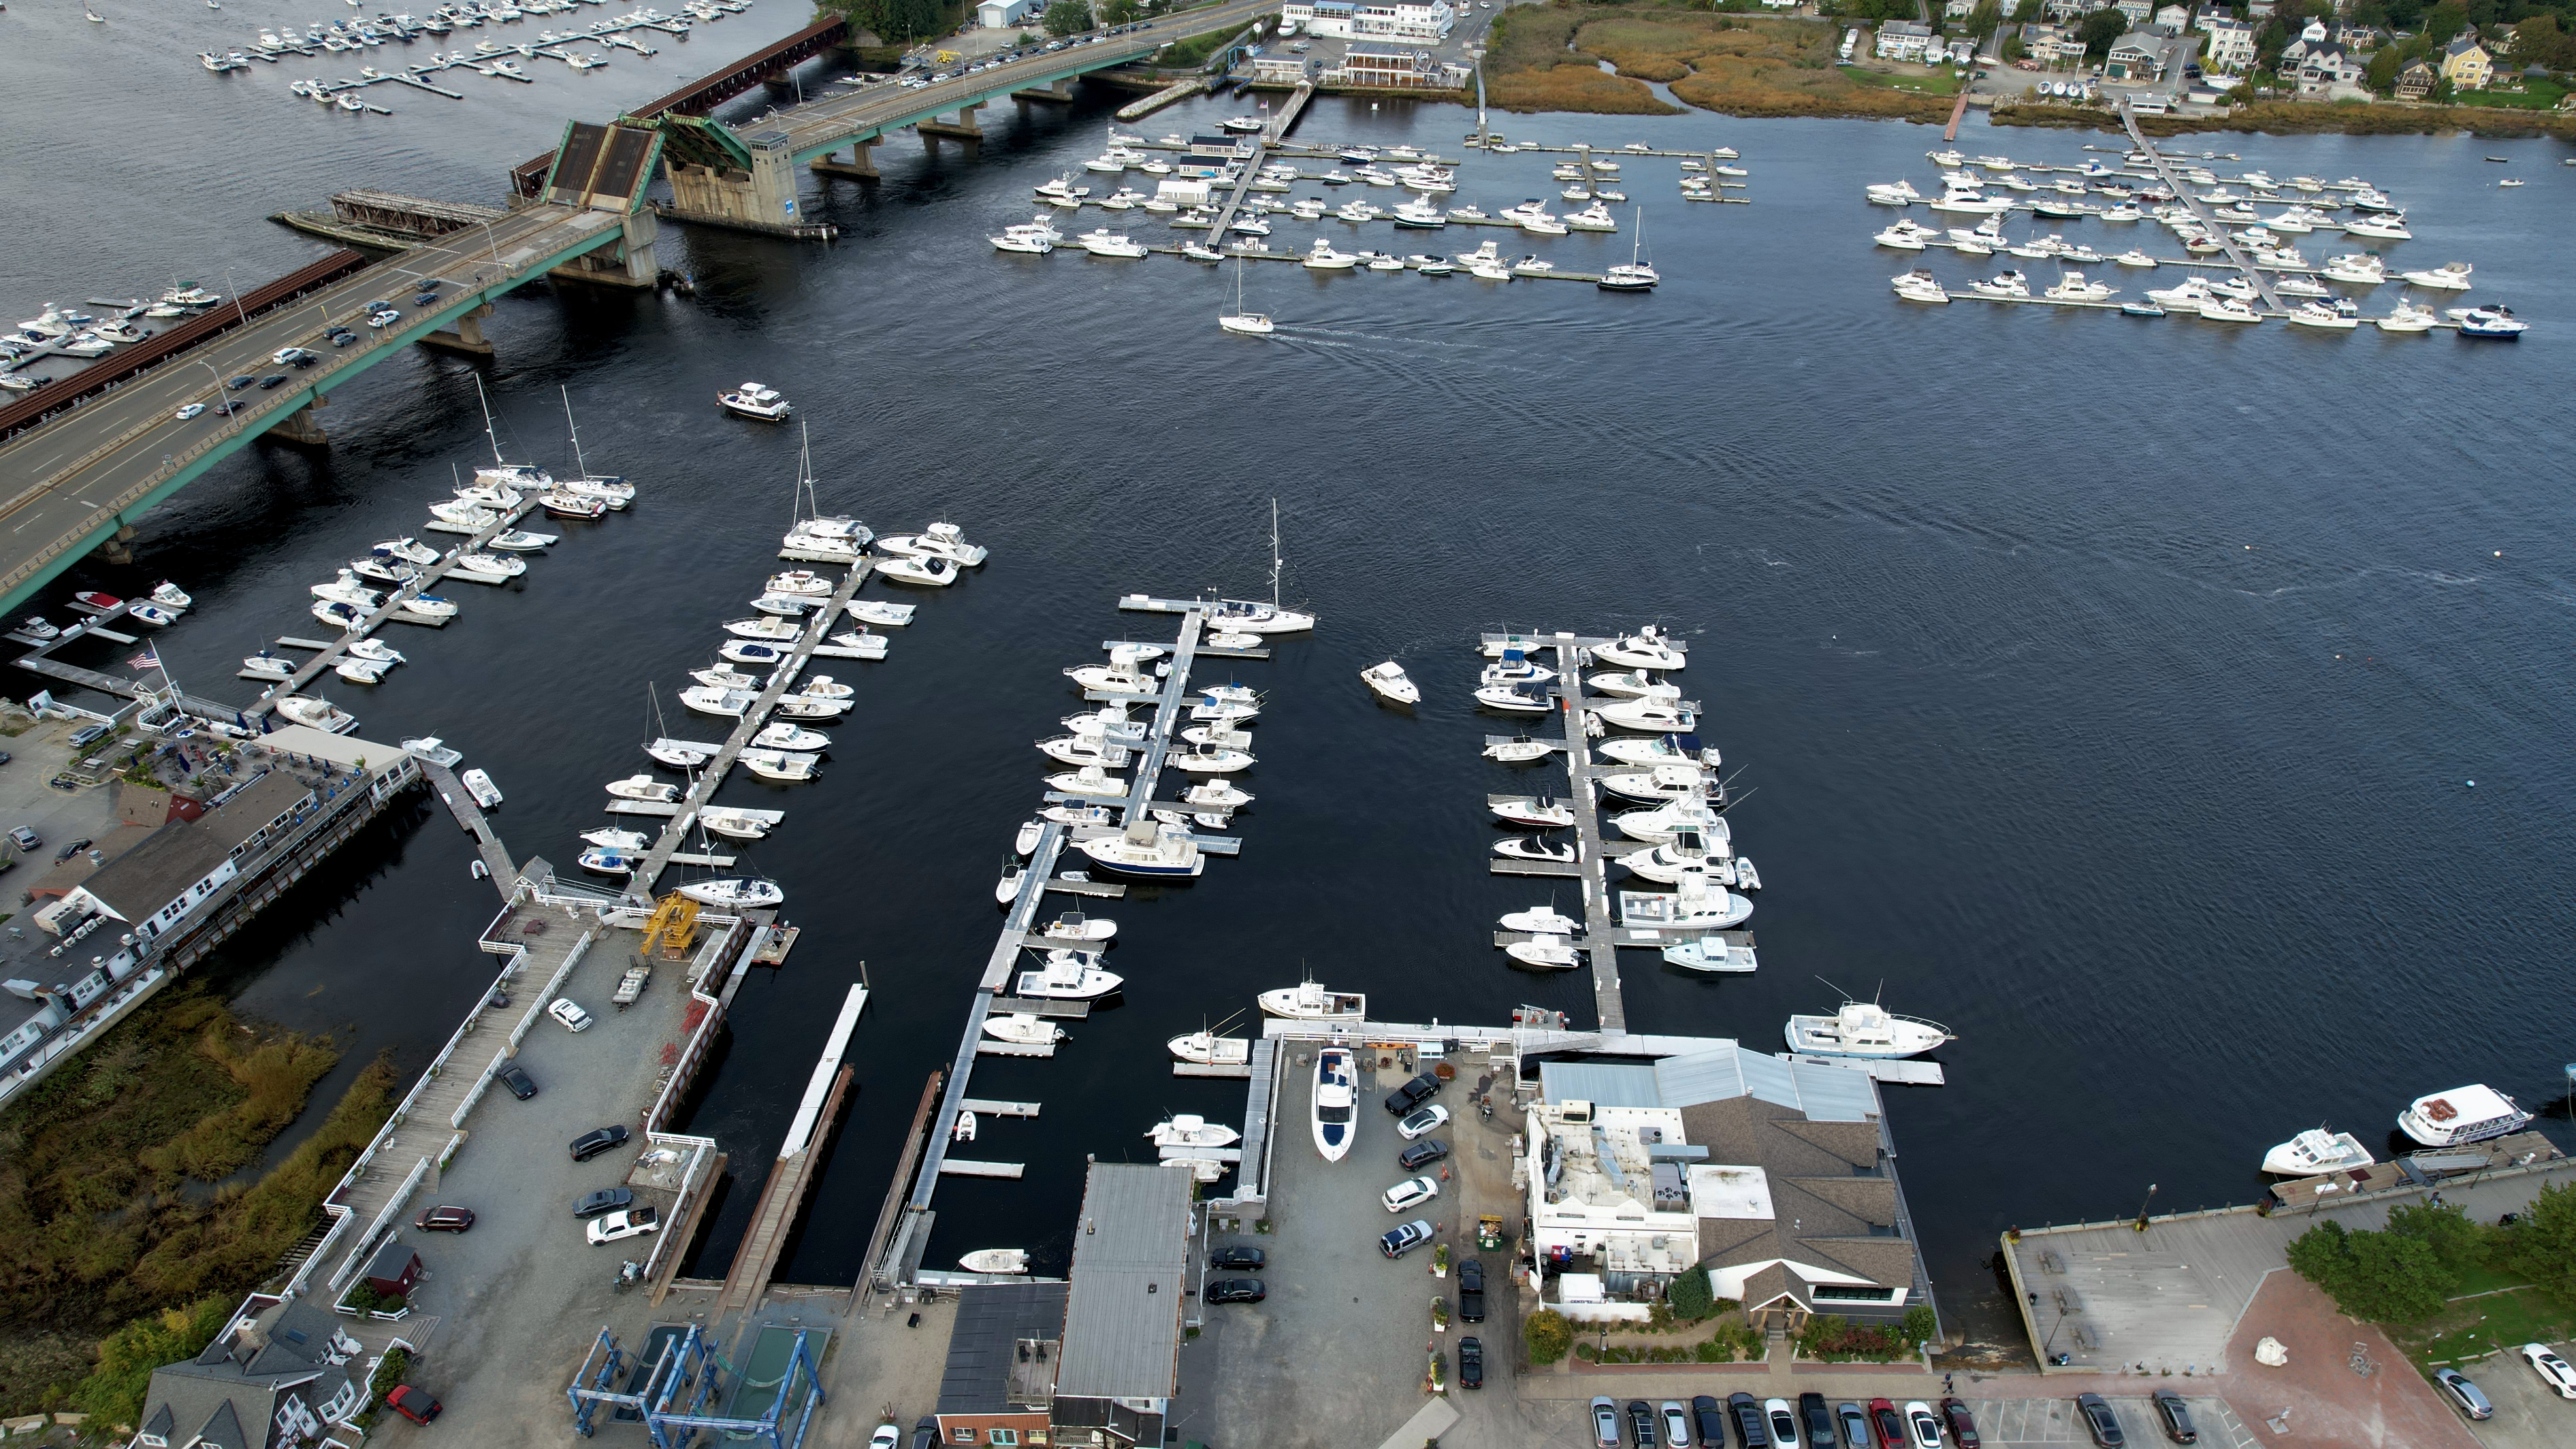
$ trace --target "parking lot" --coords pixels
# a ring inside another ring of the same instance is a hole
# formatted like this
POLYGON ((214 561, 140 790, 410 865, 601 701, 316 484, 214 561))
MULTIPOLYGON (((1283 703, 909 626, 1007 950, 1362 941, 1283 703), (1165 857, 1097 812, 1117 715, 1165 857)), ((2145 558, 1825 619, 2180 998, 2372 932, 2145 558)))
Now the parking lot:
MULTIPOLYGON (((2494 1407, 2494 1418, 2469 1425, 2485 1449, 2562 1449, 2576 1442, 2576 1401, 2565 1400, 2549 1388, 2519 1355, 2511 1349, 2490 1359, 2456 1366, 2475 1383, 2494 1407)), ((2562 1342, 2550 1346, 2564 1358, 2576 1353, 2576 1345, 2562 1342)))
MULTIPOLYGON (((1964 1396, 1975 1416, 1983 1443, 1996 1449, 2027 1445, 2092 1444, 2092 1439, 2076 1409, 2073 1397, 1985 1399, 1964 1396)), ((2218 1449, 2249 1449, 2259 1438, 2238 1419, 2223 1399, 2183 1393, 2200 1444, 2218 1449)), ((2105 1396, 2129 1444, 2145 1446, 2167 1441, 2161 1423, 2147 1397, 2105 1396)))
MULTIPOLYGON (((641 1135, 582 1164, 569 1159, 571 1139, 610 1123, 635 1129, 655 1090, 662 1044, 675 1038, 686 995, 674 967, 661 967, 642 1002, 621 1014, 607 1002, 637 937, 617 931, 593 946, 562 991, 592 1014, 596 1024, 576 1034, 545 1018, 530 1031, 516 1059, 540 1088, 534 1099, 518 1101, 496 1082, 467 1119, 468 1142, 434 1185, 425 1184, 404 1216, 407 1223, 430 1205, 471 1207, 478 1221, 462 1234, 403 1232, 429 1273, 413 1299, 416 1312, 439 1319, 410 1378, 443 1401, 446 1412, 431 1430, 394 1422, 375 1432, 492 1445, 553 1442, 568 1425, 564 1385, 601 1324, 616 1319, 622 1336, 645 1309, 646 1290, 617 1293, 612 1286, 621 1260, 648 1257, 651 1238, 593 1247, 571 1209, 576 1199, 595 1190, 624 1185, 644 1145, 641 1135)), ((668 1210, 668 1194, 636 1189, 637 1202, 668 1210)))
POLYGON ((1340 1163, 1326 1163, 1313 1146, 1309 1118, 1317 1045, 1294 1042, 1284 1050, 1269 1210, 1272 1233, 1217 1236, 1216 1245, 1245 1242, 1268 1252, 1267 1301, 1257 1305, 1209 1305, 1204 1335, 1184 1350, 1182 1392, 1173 1425, 1183 1436, 1222 1449, 1345 1449, 1407 1439, 1409 1449, 1438 1433, 1459 1444, 1528 1442, 1510 1386, 1518 1356, 1515 1300, 1502 1252, 1483 1254, 1489 1317, 1478 1325, 1453 1319, 1444 1334, 1432 1331, 1430 1303, 1435 1292, 1456 1303, 1457 1264, 1474 1253, 1475 1218, 1480 1211, 1501 1214, 1516 1229, 1521 1215, 1510 1194, 1509 1140, 1517 1120, 1503 1112, 1482 1123, 1467 1097, 1485 1068, 1478 1059, 1459 1060, 1459 1076, 1431 1100, 1450 1109, 1454 1120, 1428 1134, 1453 1146, 1439 1198, 1391 1215, 1378 1200, 1381 1191, 1409 1175, 1394 1160, 1405 1144, 1381 1103, 1412 1074, 1398 1065, 1377 1071, 1378 1054, 1364 1055, 1356 1145, 1340 1163), (1390 1262, 1376 1248, 1380 1234, 1417 1217, 1431 1222, 1454 1257, 1447 1279, 1432 1276, 1432 1245, 1390 1262), (1487 1388, 1472 1393, 1456 1385, 1457 1342, 1469 1335, 1485 1344, 1487 1388), (1453 1384, 1443 1406, 1422 1389, 1430 1349, 1446 1354, 1453 1384))

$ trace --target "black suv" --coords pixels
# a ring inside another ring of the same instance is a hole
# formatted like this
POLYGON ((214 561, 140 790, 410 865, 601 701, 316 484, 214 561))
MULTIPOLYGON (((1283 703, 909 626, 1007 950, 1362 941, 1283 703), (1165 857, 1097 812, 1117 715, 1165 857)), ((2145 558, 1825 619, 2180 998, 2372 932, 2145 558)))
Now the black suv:
POLYGON ((1461 1263, 1459 1286, 1459 1315, 1464 1322, 1479 1323, 1486 1319, 1486 1308, 1482 1264, 1477 1258, 1469 1257, 1461 1263))
POLYGON ((1808 1442, 1823 1449, 1829 1449, 1835 1442, 1837 1430, 1833 1415, 1824 1396, 1818 1392, 1804 1392, 1799 1395, 1797 1401, 1798 1410, 1808 1442))
POLYGON ((624 1125, 611 1125, 584 1134, 571 1141, 569 1148, 573 1161, 581 1162, 612 1149, 626 1142, 631 1134, 624 1125))
POLYGON ((1255 1303, 1263 1301, 1267 1293, 1262 1280, 1253 1278, 1212 1279, 1205 1285, 1204 1294, 1205 1300, 1210 1303, 1255 1303))
POLYGON ((1383 1104, 1390 1116, 1402 1117, 1426 1100, 1437 1093, 1441 1085, 1436 1078, 1427 1073, 1413 1078, 1386 1098, 1383 1104))
POLYGON ((1461 1339, 1459 1345, 1459 1379, 1462 1387, 1470 1390, 1482 1388, 1484 1380, 1483 1347, 1479 1338, 1468 1336, 1461 1339))
POLYGON ((1409 1172, 1415 1171, 1449 1156, 1451 1150, 1449 1144, 1437 1139, 1425 1139, 1410 1145, 1401 1152, 1397 1160, 1400 1168, 1409 1172))
POLYGON ((1262 1249, 1244 1246, 1229 1246, 1216 1250, 1208 1256, 1208 1265, 1213 1268, 1229 1270, 1262 1270, 1266 1265, 1266 1255, 1262 1249))
POLYGON ((592 1192, 577 1199, 572 1213, 577 1219, 593 1217, 607 1212, 623 1210, 632 1206, 634 1199, 632 1191, 621 1186, 592 1192))
POLYGON ((2167 1437, 2175 1443, 2192 1444, 2197 1442, 2198 1436, 2184 1401, 2178 1394, 2168 1390, 2155 1393, 2152 1400, 2167 1437))
POLYGON ((521 1100, 527 1100, 538 1094, 537 1086, 524 1070, 514 1063, 501 1067, 495 1075, 515 1097, 521 1100))
POLYGON ((1632 1438, 1638 1449, 1656 1449, 1658 1441, 1654 1413, 1651 1405, 1646 1400, 1632 1400, 1626 1406, 1632 1438))
MULTIPOLYGON (((1738 1440, 1743 1449, 1769 1449, 1771 1440, 1761 1407, 1753 1395, 1747 1392, 1736 1392, 1729 1396, 1728 1409, 1737 1426, 1738 1440)), ((1889 1445, 1902 1445, 1902 1439, 1885 1439, 1889 1445)))
MULTIPOLYGON (((1691 1399, 1691 1412, 1697 1437, 1702 1445, 1723 1447, 1727 1441, 1720 1402, 1714 1396, 1700 1395, 1691 1399)), ((1834 1442, 1830 1437, 1820 1441, 1819 1449, 1833 1449, 1834 1442)))

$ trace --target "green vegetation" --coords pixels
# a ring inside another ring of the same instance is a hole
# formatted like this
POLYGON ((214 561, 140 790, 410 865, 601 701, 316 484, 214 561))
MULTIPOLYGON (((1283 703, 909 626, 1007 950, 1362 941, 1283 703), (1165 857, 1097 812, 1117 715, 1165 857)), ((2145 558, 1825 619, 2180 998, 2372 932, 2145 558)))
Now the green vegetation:
POLYGON ((1552 1309, 1541 1309, 1532 1314, 1524 1326, 1523 1340, 1525 1349, 1533 1366, 1552 1364, 1564 1358, 1573 1343, 1572 1325, 1562 1314, 1552 1309))
POLYGON ((1948 104, 1933 92, 1956 90, 1948 79, 1903 81, 1834 64, 1839 29, 1831 23, 1751 18, 1655 5, 1587 6, 1557 0, 1547 5, 1514 6, 1497 24, 1486 64, 1490 101, 1503 109, 1663 114, 1671 110, 1639 81, 1668 82, 1674 98, 1701 109, 1739 116, 1858 116, 1932 121, 1947 118, 1948 104), (1616 76, 1597 68, 1604 59, 1617 67, 1616 76))
POLYGON ((2532 78, 2522 83, 2523 89, 2519 91, 2481 90, 2457 93, 2455 100, 2459 105, 2553 111, 2568 93, 2566 85, 2550 79, 2532 78))
POLYGON ((1636 80, 1608 74, 1598 67, 1603 57, 1577 48, 1574 35, 1594 12, 1560 1, 1555 4, 1514 6, 1498 15, 1490 31, 1484 69, 1487 99, 1492 107, 1516 112, 1565 111, 1590 113, 1666 115, 1679 113, 1636 80))
POLYGON ((1041 23, 1048 35, 1059 37, 1087 32, 1094 27, 1093 12, 1085 0, 1054 0, 1041 15, 1041 23))
POLYGON ((1889 1361, 1912 1356, 1932 1337, 1937 1327, 1934 1313, 1927 1305, 1919 1304, 1909 1307, 1896 1326, 1857 1325, 1839 1315, 1821 1314, 1811 1317, 1797 1335, 1796 1346, 1798 1357, 1827 1361, 1889 1361))
POLYGON ((138 1424, 151 1375, 157 1367, 199 1354, 225 1324, 239 1299, 218 1293, 181 1307, 136 1319, 97 1344, 97 1368, 71 1397, 83 1411, 115 1424, 138 1424))
POLYGON ((1709 1318, 1715 1311, 1715 1299, 1706 1272, 1698 1266, 1693 1266, 1677 1276, 1667 1288, 1665 1303, 1673 1317, 1684 1321, 1695 1322, 1709 1318))
POLYGON ((1203 33, 1172 43, 1154 55, 1153 64, 1164 70, 1185 70, 1200 67, 1214 54, 1241 32, 1240 27, 1203 33))
POLYGON ((2547 1186, 2509 1229, 2471 1222, 2457 1207, 2403 1206, 2392 1209, 2385 1230, 2348 1230, 2335 1221, 2320 1222, 2292 1242, 2289 1266, 2327 1291, 2347 1314, 2382 1323, 2412 1359, 2426 1366, 2458 1362, 2526 1342, 2561 1340, 2576 1330, 2576 1186, 2547 1186))
POLYGON ((252 1030, 203 987, 181 987, 143 1009, 0 1117, 0 1324, 0 1359, 12 1367, 0 1380, 0 1417, 54 1408, 67 1400, 119 1402, 137 1344, 157 1351, 197 1322, 210 1298, 227 1307, 257 1283, 318 1220, 322 1199, 391 1110, 395 1081, 388 1063, 369 1065, 314 1135, 254 1184, 232 1183, 300 1113, 313 1087, 339 1057, 327 1041, 252 1030))
POLYGON ((1933 95, 1954 96, 1961 87, 1961 80, 1956 74, 1944 71, 1926 75, 1902 75, 1854 68, 1844 71, 1846 78, 1857 84, 1933 95))
POLYGON ((914 41, 952 34, 965 19, 969 0, 817 0, 817 11, 845 15, 855 29, 871 33, 888 46, 908 47, 914 41))

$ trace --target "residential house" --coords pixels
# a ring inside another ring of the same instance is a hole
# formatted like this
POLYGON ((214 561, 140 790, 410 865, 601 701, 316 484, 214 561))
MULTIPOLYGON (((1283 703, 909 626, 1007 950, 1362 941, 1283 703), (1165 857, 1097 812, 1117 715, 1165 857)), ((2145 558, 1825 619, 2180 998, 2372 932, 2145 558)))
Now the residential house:
POLYGON ((2483 90, 2490 82, 2493 74, 2493 58, 2473 33, 2463 33, 2446 47, 2439 65, 2439 73, 2456 91, 2483 90))
POLYGON ((2277 0, 2248 0, 2247 9, 2247 19, 2258 21, 2271 18, 2277 11, 2277 0))
POLYGON ((2257 62, 2256 29, 2251 23, 2221 17, 2213 21, 2204 15, 2200 27, 2206 32, 2205 51, 2207 68, 2212 71, 2241 74, 2251 71, 2257 62))
POLYGON ((1978 42, 1972 37, 1959 37, 1948 42, 1948 59, 1951 64, 1958 66, 1968 66, 1974 62, 1976 55, 1978 42))
POLYGON ((2154 11, 2153 0, 2115 0, 2114 8, 2120 11, 2134 29, 2143 30, 2150 22, 2154 11))
POLYGON ((2311 52, 2299 63, 2296 73, 2298 88, 2304 94, 2326 94, 2340 87, 2358 86, 2366 75, 2366 65, 2350 56, 2339 46, 2329 44, 2311 52))
POLYGON ((2342 23, 2335 28, 2333 35, 2334 41, 2351 53, 2366 53, 2375 49, 2383 38, 2383 32, 2371 25, 2350 23, 2342 23))
POLYGON ((195 1358, 160 1367, 152 1375, 132 1449, 282 1449, 309 1444, 358 1411, 366 1400, 361 1368, 352 1364, 364 1350, 325 1311, 297 1302, 262 1327, 245 1315, 231 1324, 195 1358))
POLYGON ((1959 19, 1970 16, 1978 0, 1946 0, 1943 10, 1943 18, 1948 19, 1959 19))
POLYGON ((2398 73, 2394 82, 2394 93, 2399 100, 2420 101, 2428 95, 2438 80, 2438 75, 2431 65, 2419 57, 2408 62, 2398 73))
POLYGON ((2307 56, 2331 44, 2329 30, 2322 20, 2311 18, 2300 33, 2285 45, 2278 64, 2279 74, 2294 74, 2307 56))
POLYGON ((2109 50, 2102 75, 2106 81, 2151 82, 2162 79, 2166 66, 2165 38, 2149 32, 2134 31, 2120 37, 2109 50))
POLYGON ((1160 1449, 1178 1382, 1178 1354, 1192 1300, 1188 1268, 1194 1179, 1187 1166, 1096 1163, 1090 1167, 1075 1233, 1061 1343, 1048 1411, 1052 1444, 1080 1449, 1160 1449))
POLYGON ((1911 21, 1885 21, 1878 26, 1873 52, 1878 58, 1895 61, 1921 63, 1925 61, 1932 41, 1932 33, 1928 25, 1911 21))
POLYGON ((2189 28, 2190 12, 2185 6, 2178 4, 2166 4, 2157 9, 2153 16, 2153 27, 2169 35, 2181 35, 2189 28))
POLYGON ((2078 22, 2086 15, 2108 7, 2111 0, 2044 0, 2043 11, 2049 21, 2061 24, 2072 24, 2078 22))

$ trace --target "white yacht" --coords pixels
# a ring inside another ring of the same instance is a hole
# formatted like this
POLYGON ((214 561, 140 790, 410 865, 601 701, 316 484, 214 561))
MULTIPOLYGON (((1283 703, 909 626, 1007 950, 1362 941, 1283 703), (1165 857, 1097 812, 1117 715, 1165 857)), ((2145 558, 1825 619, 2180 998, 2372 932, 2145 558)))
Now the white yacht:
POLYGON ((1143 244, 1123 234, 1100 227, 1075 239, 1077 245, 1093 256, 1130 259, 1147 257, 1150 253, 1143 244))
POLYGON ((1659 764, 1646 770, 1617 772, 1601 777, 1600 783, 1607 793, 1620 799, 1649 805, 1683 801, 1715 801, 1722 798, 1722 787, 1716 778, 1692 763, 1659 764))
POLYGON ((756 702, 757 696, 745 691, 701 685, 681 690, 678 697, 684 707, 695 713, 724 718, 740 718, 756 702))
POLYGON ((274 712, 293 722, 335 734, 349 734, 359 726, 356 719, 327 700, 299 695, 284 695, 273 701, 274 712))
POLYGON ((1310 1104, 1310 1121, 1313 1140, 1320 1155, 1328 1162, 1337 1162, 1347 1155, 1356 1139, 1356 1067, 1352 1051, 1341 1047, 1327 1047, 1317 1053, 1317 1075, 1310 1104))
POLYGON ((1119 991, 1124 978, 1100 967, 1098 952, 1059 948, 1047 951, 1042 969, 1018 973, 1015 994, 1024 999, 1073 1000, 1095 1000, 1119 991))
POLYGON ((1213 1065, 1242 1065, 1249 1062, 1250 1044, 1247 1039, 1220 1035, 1211 1030, 1204 1029, 1198 1032, 1174 1037, 1167 1042, 1167 1048, 1174 1058, 1181 1061, 1213 1065))
POLYGON ((384 601, 383 593, 363 587, 352 570, 343 567, 332 582, 310 587, 309 592, 313 598, 343 602, 364 610, 371 611, 381 606, 384 601))
POLYGON ((1574 822, 1573 809, 1565 803, 1545 796, 1500 799, 1488 807, 1497 818, 1508 824, 1541 829, 1558 829, 1571 827, 1574 822))
POLYGON ((1689 763, 1715 768, 1722 762, 1718 748, 1707 744, 1696 734, 1661 735, 1650 739, 1623 738, 1601 741, 1592 752, 1605 761, 1648 767, 1670 763, 1689 763))
POLYGON ((733 391, 721 394, 719 400, 724 408, 738 415, 758 420, 777 422, 786 420, 792 411, 792 405, 781 393, 756 382, 745 382, 733 391))
POLYGON ((1351 270, 1360 261, 1357 255, 1338 251, 1327 238, 1316 238, 1301 264, 1311 270, 1351 270))
POLYGON ((1662 885, 1678 886, 1685 877, 1696 875, 1723 885, 1739 885, 1726 835, 1701 830, 1690 824, 1678 825, 1667 840, 1623 856, 1619 862, 1638 877, 1662 885))
POLYGON ((1946 289, 1929 269, 1917 269, 1891 279, 1892 290, 1902 299, 1925 304, 1946 305, 1952 300, 1946 289))
POLYGON ((2050 300, 2099 303, 2107 301, 2117 290, 2099 282, 2089 281, 2082 272, 2070 270, 2062 273, 2058 283, 2045 289, 2042 295, 2050 300))
POLYGON ((1891 1014, 1875 1003, 1845 1002, 1833 1016, 1791 1015, 1784 1032, 1791 1051, 1804 1054, 1882 1059, 1914 1057, 1955 1039, 1955 1034, 1937 1023, 1891 1014))
POLYGON ((784 891, 776 882, 767 879, 735 877, 711 879, 679 887, 680 894, 707 905, 737 908, 763 908, 783 904, 784 891))
POLYGON ((1100 765, 1083 765, 1079 770, 1047 776, 1045 782, 1049 789, 1061 794, 1107 799, 1124 798, 1128 792, 1127 782, 1122 778, 1108 774, 1100 765))
POLYGON ((408 537, 377 542, 372 546, 371 553, 400 560, 413 565, 425 567, 439 562, 441 551, 408 537))
POLYGON ((883 552, 902 557, 945 559, 964 567, 981 566, 990 555, 987 548, 966 542, 959 527, 951 523, 934 522, 917 535, 893 535, 876 539, 875 546, 883 552))
POLYGON ((1636 633, 1601 646, 1593 651, 1593 657, 1600 662, 1634 669, 1666 671, 1680 670, 1687 665, 1687 644, 1668 635, 1655 626, 1646 624, 1636 633))
POLYGON ((911 557, 897 556, 880 560, 875 571, 888 579, 928 587, 944 587, 954 584, 962 572, 953 560, 943 557, 911 557))
POLYGON ((512 556, 500 556, 478 552, 463 552, 451 560, 451 571, 457 577, 470 581, 496 583, 524 575, 528 566, 524 559, 512 556))
POLYGON ((2471 264, 2464 262, 2451 262, 2434 269, 2411 271, 2401 274, 2404 281, 2415 286, 2431 289, 2453 291, 2465 291, 2470 289, 2471 264))
POLYGON ((1242 1140, 1239 1131, 1223 1124, 1209 1122, 1199 1114, 1176 1114, 1144 1133, 1159 1147, 1189 1147, 1224 1148, 1242 1140))
POLYGON ((1255 796, 1222 779, 1216 779, 1194 785, 1182 794, 1183 802, 1194 806, 1230 811, 1251 803, 1255 796))
POLYGON ((2310 300, 2302 302, 2289 311, 2286 319, 2291 325, 2321 330, 2351 331, 2358 327, 2360 319, 2357 311, 2347 312, 2319 301, 2310 300))
POLYGON ((2416 1099, 2397 1119, 2397 1127, 2415 1141, 2429 1147, 2451 1147, 2476 1142, 2518 1131, 2534 1118, 2513 1099, 2485 1085, 2470 1085, 2416 1099))
POLYGON ((1524 764, 1544 760, 1559 747, 1555 743, 1536 739, 1526 735, 1519 735, 1507 740, 1497 740, 1485 746, 1481 754, 1486 758, 1509 764, 1524 764))
POLYGON ((1503 930, 1540 935, 1569 936, 1584 929, 1584 923, 1580 918, 1567 916, 1548 905, 1505 914, 1498 919, 1503 930))
POLYGON ((987 1014, 982 1024, 982 1031, 998 1040, 1022 1045, 1049 1046, 1066 1039, 1068 1034, 1064 1029, 1031 1013, 987 1014))
POLYGON ((1661 956, 1666 963, 1683 969, 1712 974, 1748 974, 1757 970, 1756 949, 1749 944, 1739 945, 1729 942, 1723 935, 1711 934, 1671 943, 1662 948, 1661 956))
POLYGON ((1579 863, 1580 847, 1572 842, 1559 843, 1542 836, 1529 837, 1513 836, 1497 840, 1492 847, 1492 854, 1500 858, 1545 861, 1569 865, 1579 863))
POLYGON ((1676 929, 1707 931, 1730 929, 1749 917, 1754 907, 1749 899, 1712 884, 1704 873, 1684 874, 1673 893, 1618 892, 1621 922, 1631 928, 1676 929))
POLYGON ((1536 715, 1553 711, 1557 707, 1543 684, 1532 681, 1483 685, 1474 692, 1474 699, 1480 707, 1499 712, 1536 715))
POLYGON ((1649 697, 1600 705, 1593 708, 1592 713, 1608 726, 1648 733, 1688 733, 1696 728, 1697 718, 1694 708, 1689 702, 1663 697, 1649 697))
POLYGON ((1016 1275, 1027 1273, 1028 1252, 1021 1249, 983 1249, 962 1255, 958 1265, 967 1272, 990 1275, 1016 1275))
POLYGON ((762 839, 781 812, 710 807, 699 812, 699 824, 709 833, 726 838, 748 841, 762 839))
POLYGON ((882 627, 903 627, 912 621, 918 605, 854 599, 846 607, 847 614, 867 625, 882 627))
POLYGON ((1293 987, 1279 988, 1259 993, 1257 1001, 1264 1014, 1281 1018, 1305 1020, 1363 1020, 1367 1014, 1365 994, 1331 991, 1310 978, 1293 987))
POLYGON ((1409 705, 1419 703, 1420 690, 1398 664, 1390 660, 1360 671, 1360 677, 1378 698, 1395 703, 1409 705))
POLYGON ((2371 1165, 2375 1158, 2351 1132, 2333 1133, 2322 1127, 2299 1132, 2294 1138, 2270 1149, 2261 1161, 2264 1173, 2288 1177, 2310 1177, 2371 1165))

